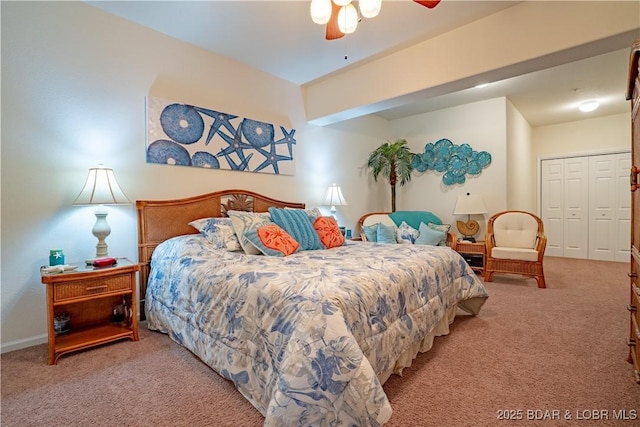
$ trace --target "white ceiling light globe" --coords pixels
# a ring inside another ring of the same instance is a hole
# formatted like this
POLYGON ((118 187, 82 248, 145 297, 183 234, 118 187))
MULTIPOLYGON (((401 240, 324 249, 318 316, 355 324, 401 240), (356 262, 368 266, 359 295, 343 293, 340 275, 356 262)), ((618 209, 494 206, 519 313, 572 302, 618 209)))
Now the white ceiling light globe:
POLYGON ((378 15, 381 9, 382 0, 359 0, 359 7, 361 15, 366 18, 372 18, 378 15))
POLYGON ((356 29, 358 24, 358 13, 353 4, 348 4, 347 6, 343 6, 340 10, 338 16, 338 26, 341 32, 345 34, 349 34, 354 33, 356 29))
POLYGON ((311 0, 310 11, 311 17, 314 23, 323 25, 329 22, 331 15, 332 7, 331 0, 311 0))

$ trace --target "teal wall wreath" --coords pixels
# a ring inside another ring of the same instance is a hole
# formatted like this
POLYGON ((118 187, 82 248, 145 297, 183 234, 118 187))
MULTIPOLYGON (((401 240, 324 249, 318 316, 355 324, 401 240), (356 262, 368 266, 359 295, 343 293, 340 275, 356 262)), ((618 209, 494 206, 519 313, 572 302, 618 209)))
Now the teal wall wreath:
POLYGON ((479 175, 484 168, 488 167, 491 162, 491 156, 489 152, 485 151, 474 151, 471 146, 467 144, 455 145, 448 139, 441 139, 434 143, 427 143, 423 153, 417 153, 412 164, 413 168, 419 172, 425 172, 429 170, 434 170, 444 174, 441 181, 446 185, 464 184, 467 175, 474 176, 479 175))

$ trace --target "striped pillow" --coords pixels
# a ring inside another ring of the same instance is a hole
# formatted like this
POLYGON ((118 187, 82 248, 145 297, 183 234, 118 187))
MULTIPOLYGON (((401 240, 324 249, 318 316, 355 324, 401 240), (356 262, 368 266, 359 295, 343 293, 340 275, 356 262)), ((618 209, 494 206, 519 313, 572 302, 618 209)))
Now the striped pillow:
POLYGON ((312 250, 325 249, 317 233, 314 228, 309 216, 303 209, 281 209, 271 207, 269 211, 272 221, 282 228, 293 237, 294 240, 298 242, 300 246, 299 250, 312 250))

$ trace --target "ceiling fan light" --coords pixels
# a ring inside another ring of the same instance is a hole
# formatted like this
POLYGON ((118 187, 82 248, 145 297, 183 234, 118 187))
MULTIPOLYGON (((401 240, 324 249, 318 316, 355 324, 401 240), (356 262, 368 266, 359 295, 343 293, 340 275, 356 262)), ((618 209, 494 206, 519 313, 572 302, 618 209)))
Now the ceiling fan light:
POLYGON ((314 23, 323 25, 327 23, 331 16, 332 7, 331 4, 331 0, 311 0, 310 11, 311 17, 314 23))
POLYGON ((590 100, 592 101, 587 101, 582 103, 578 108, 580 111, 585 112, 589 112, 593 111, 599 107, 599 102, 594 100, 590 100))
POLYGON ((341 32, 345 34, 350 34, 356 31, 358 20, 358 14, 356 9, 353 4, 349 4, 340 8, 338 15, 338 26, 341 32))
POLYGON ((359 0, 359 7, 361 15, 366 18, 372 18, 378 15, 381 9, 382 0, 359 0))
POLYGON ((342 7, 347 5, 351 3, 352 0, 333 0, 334 3, 338 6, 342 7))

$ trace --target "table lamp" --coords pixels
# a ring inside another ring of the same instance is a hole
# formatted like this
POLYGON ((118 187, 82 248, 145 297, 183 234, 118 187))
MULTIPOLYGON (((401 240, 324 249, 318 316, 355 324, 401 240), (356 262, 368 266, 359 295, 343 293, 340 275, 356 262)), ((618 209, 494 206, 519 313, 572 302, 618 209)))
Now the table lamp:
POLYGON ((458 231, 463 235, 465 240, 475 243, 476 241, 474 237, 473 237, 480 229, 478 222, 470 218, 470 215, 481 214, 485 214, 488 212, 482 198, 479 196, 467 193, 458 197, 454 208, 453 215, 467 215, 467 222, 459 221, 456 222, 458 231))
POLYGON ((329 188, 323 204, 324 205, 331 206, 330 211, 332 216, 335 218, 336 206, 341 206, 348 205, 341 191, 341 188, 334 183, 329 187, 329 188))
POLYGON ((96 258, 106 257, 108 254, 108 247, 105 241, 106 237, 112 232, 106 220, 107 212, 104 205, 117 204, 127 204, 131 203, 125 195, 118 184, 113 171, 111 168, 106 168, 101 164, 95 168, 90 168, 86 181, 83 188, 73 204, 74 206, 83 205, 98 205, 95 212, 96 222, 92 230, 93 235, 99 240, 96 246, 96 258))

